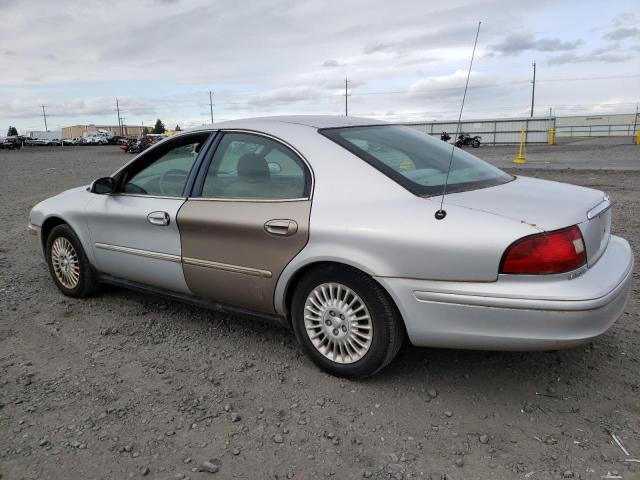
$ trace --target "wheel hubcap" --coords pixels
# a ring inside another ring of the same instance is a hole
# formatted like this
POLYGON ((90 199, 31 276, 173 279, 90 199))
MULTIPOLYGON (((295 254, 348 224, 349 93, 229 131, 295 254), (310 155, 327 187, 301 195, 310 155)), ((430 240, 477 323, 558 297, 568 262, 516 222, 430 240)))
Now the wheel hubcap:
POLYGON ((71 289, 76 287, 80 278, 80 270, 78 257, 74 248, 70 241, 63 237, 57 237, 53 243, 51 249, 51 259, 55 275, 58 281, 66 288, 71 289))
POLYGON ((373 335, 373 326, 368 309, 362 299, 352 290, 347 286, 337 283, 326 283, 318 286, 311 291, 306 299, 304 313, 304 323, 307 334, 316 349, 327 358, 335 362, 345 364, 353 363, 361 359, 367 352, 371 346, 373 335))

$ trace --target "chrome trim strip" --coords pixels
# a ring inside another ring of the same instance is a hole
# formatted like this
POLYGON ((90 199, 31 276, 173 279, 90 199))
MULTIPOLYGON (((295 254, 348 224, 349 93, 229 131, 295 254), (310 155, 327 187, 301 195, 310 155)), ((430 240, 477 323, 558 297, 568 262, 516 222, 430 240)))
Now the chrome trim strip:
POLYGON ((175 255, 127 247, 96 242, 95 247, 99 249, 107 250, 155 259, 168 261, 176 263, 181 263, 181 258, 179 255, 175 255))
POLYGON ((630 275, 633 271, 633 264, 631 264, 618 284, 601 297, 576 300, 558 300, 527 298, 520 298, 450 293, 414 290, 413 295, 416 301, 423 303, 435 303, 452 305, 504 309, 509 309, 539 311, 550 311, 559 312, 595 310, 606 306, 627 289, 630 275))
POLYGON ((178 196, 180 197, 169 196, 153 195, 139 194, 120 192, 106 194, 112 197, 131 197, 150 198, 161 199, 180 200, 185 201, 187 197, 178 196))
POLYGON ((608 199, 604 199, 597 205, 587 212, 587 216, 588 220, 590 220, 598 216, 606 211, 611 208, 611 204, 608 199))
POLYGON ((218 270, 226 271, 260 277, 265 278, 272 278, 272 272, 265 270, 258 269, 247 267, 216 262, 187 257, 183 257, 183 263, 187 265, 200 266, 200 267, 211 268, 218 270))
POLYGON ((229 198, 207 197, 190 197, 187 201, 208 201, 215 202, 219 201, 224 202, 244 202, 267 203, 297 202, 306 202, 310 200, 310 199, 306 197, 302 198, 282 199, 270 199, 248 198, 229 198))

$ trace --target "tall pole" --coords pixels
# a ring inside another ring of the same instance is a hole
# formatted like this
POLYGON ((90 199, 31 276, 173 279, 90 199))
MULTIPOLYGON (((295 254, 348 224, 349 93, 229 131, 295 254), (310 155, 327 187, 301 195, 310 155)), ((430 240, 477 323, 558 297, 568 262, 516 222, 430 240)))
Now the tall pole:
POLYGON ((639 112, 638 104, 636 104, 636 110, 634 118, 634 123, 632 135, 632 142, 636 141, 635 140, 634 137, 637 136, 637 124, 639 112))
POLYGON ((214 123, 213 114, 213 107, 212 98, 213 92, 211 91, 209 91, 210 105, 210 109, 211 123, 214 123))
POLYGON ((348 89, 348 85, 350 82, 346 77, 345 79, 345 90, 344 94, 345 100, 345 116, 348 116, 348 95, 349 97, 348 89))
POLYGON ((536 63, 534 60, 533 65, 533 73, 532 88, 531 109, 530 116, 533 117, 534 113, 534 107, 535 91, 536 71, 536 63))
POLYGON ((45 131, 48 132, 48 129, 46 116, 45 105, 41 105, 43 114, 44 121, 45 127, 45 131))
POLYGON ((118 124, 120 132, 120 136, 123 136, 123 131, 121 121, 119 106, 119 102, 117 97, 115 98, 116 104, 117 113, 118 119, 118 124))

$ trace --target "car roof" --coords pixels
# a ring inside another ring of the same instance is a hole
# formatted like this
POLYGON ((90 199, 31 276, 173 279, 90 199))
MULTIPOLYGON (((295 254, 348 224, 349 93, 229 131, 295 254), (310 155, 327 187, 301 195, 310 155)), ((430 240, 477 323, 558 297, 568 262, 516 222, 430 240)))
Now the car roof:
POLYGON ((268 127, 277 124, 294 124, 306 126, 316 129, 358 126, 386 124, 384 122, 374 119, 333 115, 291 115, 287 116, 275 116, 248 118, 218 122, 211 124, 193 128, 186 131, 209 130, 213 130, 227 128, 254 128, 261 125, 268 127))

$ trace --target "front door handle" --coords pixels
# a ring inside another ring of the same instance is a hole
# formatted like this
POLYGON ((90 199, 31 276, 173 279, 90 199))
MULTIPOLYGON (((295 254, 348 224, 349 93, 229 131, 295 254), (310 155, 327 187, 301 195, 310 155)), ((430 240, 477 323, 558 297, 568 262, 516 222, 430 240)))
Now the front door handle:
POLYGON ((286 236, 290 236, 296 233, 298 229, 298 224, 294 220, 284 219, 276 219, 266 222, 264 225, 265 230, 269 233, 275 235, 286 236))
POLYGON ((162 226, 166 226, 170 224, 170 217, 168 213, 163 211, 155 211, 148 214, 147 218, 148 222, 153 225, 162 226))

